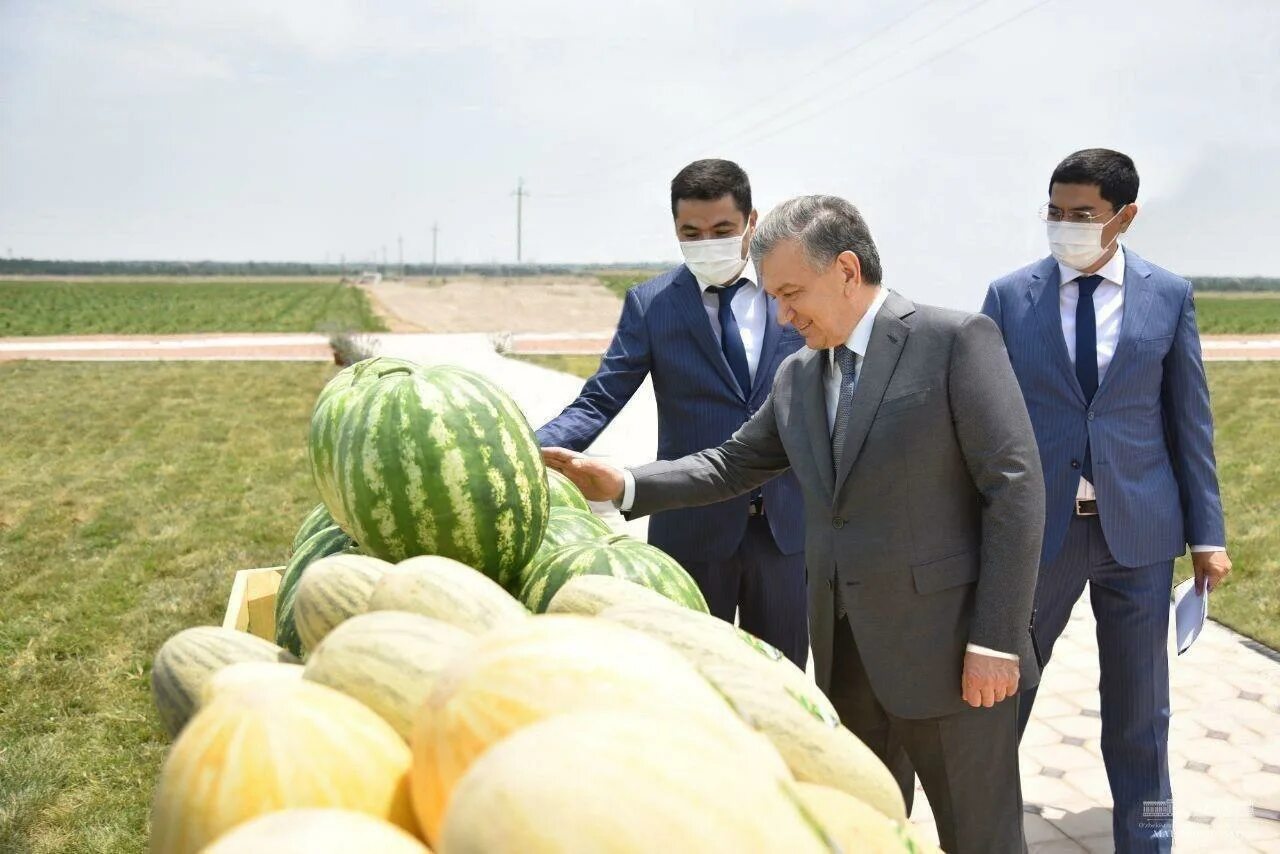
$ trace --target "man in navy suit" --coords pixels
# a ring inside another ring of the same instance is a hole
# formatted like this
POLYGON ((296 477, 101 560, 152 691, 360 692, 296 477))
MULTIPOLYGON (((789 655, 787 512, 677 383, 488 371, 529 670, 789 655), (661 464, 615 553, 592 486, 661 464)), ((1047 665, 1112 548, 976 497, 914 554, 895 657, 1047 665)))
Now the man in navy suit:
MULTIPOLYGON (((711 159, 689 163, 671 182, 671 205, 675 231, 687 262, 629 290, 616 332, 598 370, 564 412, 536 431, 540 445, 582 451, 593 442, 650 375, 653 381, 659 422, 657 458, 668 461, 724 442, 764 404, 780 362, 804 344, 798 333, 777 323, 775 300, 764 292, 746 255, 757 218, 746 173, 731 161, 711 159)), ((802 496, 794 475, 785 473, 755 492, 711 505, 654 514, 649 525, 649 541, 679 561, 697 581, 713 614, 732 623, 736 609, 741 627, 780 649, 801 668, 806 664, 808 649, 802 496)))
MULTIPOLYGON (((1102 148, 1070 154, 1053 172, 1043 213, 1052 254, 991 284, 983 309, 1000 327, 1035 429, 1046 486, 1046 514, 1033 634, 1045 663, 1087 581, 1098 634, 1103 755, 1113 796, 1113 836, 1118 851, 1170 851, 1172 842, 1172 799, 1168 766, 1169 680, 1166 648, 1173 560, 1191 546, 1197 592, 1209 592, 1230 570, 1213 447, 1213 425, 1190 282, 1146 261, 1118 242, 1137 216, 1138 174, 1130 157, 1102 148)), ((1020 726, 1025 727, 1035 696, 1034 690, 1022 694, 1020 726)))

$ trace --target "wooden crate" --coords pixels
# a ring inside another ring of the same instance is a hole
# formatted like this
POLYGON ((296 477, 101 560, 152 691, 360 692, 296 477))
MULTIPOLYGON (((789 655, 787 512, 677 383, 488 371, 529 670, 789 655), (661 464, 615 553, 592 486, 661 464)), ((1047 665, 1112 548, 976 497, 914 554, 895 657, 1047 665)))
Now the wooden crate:
POLYGON ((284 566, 240 570, 236 571, 222 627, 249 633, 275 643, 275 602, 284 566))

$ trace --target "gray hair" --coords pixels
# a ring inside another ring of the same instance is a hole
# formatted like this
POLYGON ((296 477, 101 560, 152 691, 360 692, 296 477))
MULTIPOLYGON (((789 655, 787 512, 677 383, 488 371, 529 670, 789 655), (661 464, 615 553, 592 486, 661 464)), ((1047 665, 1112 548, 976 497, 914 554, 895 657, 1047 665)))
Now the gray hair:
POLYGON ((756 266, 784 240, 798 240, 810 264, 816 269, 825 269, 843 251, 852 251, 859 259, 864 280, 868 284, 881 284, 882 272, 879 256, 865 220, 855 206, 841 198, 828 195, 808 195, 793 198, 778 205, 765 216, 758 226, 751 241, 750 254, 756 266))

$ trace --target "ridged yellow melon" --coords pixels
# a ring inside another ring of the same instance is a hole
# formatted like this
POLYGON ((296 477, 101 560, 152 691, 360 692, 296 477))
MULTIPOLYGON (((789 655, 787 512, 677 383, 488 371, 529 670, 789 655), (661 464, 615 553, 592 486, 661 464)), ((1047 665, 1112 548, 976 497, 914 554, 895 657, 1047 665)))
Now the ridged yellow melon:
POLYGON ((845 792, 826 786, 798 781, 796 788, 804 806, 825 830, 832 840, 846 852, 864 852, 868 854, 901 854, 906 851, 915 854, 942 854, 938 848, 924 839, 909 822, 889 819, 883 813, 845 792))
POLYGON ((477 635, 504 623, 522 620, 529 616, 528 610, 497 583, 484 574, 460 562, 439 556, 432 555, 412 558, 399 563, 376 584, 368 602, 367 611, 393 610, 413 612, 452 624, 477 635))
POLYGON ((294 807, 337 807, 364 812, 416 832, 408 785, 411 755, 402 738, 375 713, 342 693, 306 681, 285 686, 249 691, 231 691, 216 697, 193 717, 171 749, 163 766, 153 805, 150 849, 153 854, 193 854, 234 826, 263 813, 294 807))
POLYGON ((641 604, 657 607, 684 608, 652 589, 623 578, 607 575, 587 575, 571 577, 550 600, 546 613, 573 613, 589 616, 595 616, 616 605, 641 604))
POLYGON ((905 807, 898 784, 881 760, 840 722, 837 713, 816 685, 798 668, 766 644, 719 619, 687 609, 656 608, 643 605, 620 605, 602 612, 601 616, 663 640, 687 657, 728 698, 740 714, 773 742, 797 780, 837 787, 872 806, 894 820, 906 819, 905 807))
MULTIPOLYGON (((592 618, 569 615, 535 616, 481 636, 471 650, 451 663, 418 713, 411 739, 414 756, 412 780, 414 806, 428 841, 437 840, 441 821, 453 787, 474 760, 497 741, 531 723, 556 714, 581 710, 650 710, 682 716, 693 726, 705 721, 758 751, 763 740, 741 721, 714 688, 676 652, 660 642, 619 625, 592 618)), ((770 749, 777 767, 786 773, 780 758, 770 749)))
POLYGON ((405 739, 409 738, 416 712, 436 683, 443 668, 475 640, 473 635, 456 626, 417 614, 398 611, 378 611, 355 616, 335 628, 308 657, 304 678, 338 690, 358 700, 380 715, 405 739))
POLYGON ((217 697, 230 692, 250 692, 273 689, 299 682, 303 678, 304 668, 301 664, 269 662, 239 662, 227 666, 212 675, 202 689, 201 706, 207 704, 217 697))
POLYGON ((706 721, 662 714, 614 711, 558 715, 528 726, 498 743, 478 758, 457 784, 439 838, 439 850, 452 854, 607 852, 614 854, 661 852, 805 853, 829 851, 822 830, 805 814, 790 781, 762 754, 740 750, 706 721))
POLYGON ((394 565, 374 557, 348 553, 341 553, 323 558, 310 564, 299 581, 294 606, 294 620, 304 650, 313 650, 329 631, 350 617, 365 611, 371 594, 377 582, 394 565))
POLYGON ((429 850, 417 839, 395 826, 360 812, 328 808, 296 808, 265 814, 235 827, 204 850, 201 854, 362 854, 369 851, 378 854, 430 854, 429 850))

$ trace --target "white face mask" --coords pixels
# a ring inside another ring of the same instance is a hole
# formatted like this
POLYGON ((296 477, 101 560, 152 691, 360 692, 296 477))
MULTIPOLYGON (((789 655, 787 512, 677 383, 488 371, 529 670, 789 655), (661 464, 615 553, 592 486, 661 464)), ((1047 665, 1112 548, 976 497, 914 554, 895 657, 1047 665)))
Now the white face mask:
POLYGON ((679 242, 686 264, 703 287, 718 286, 730 284, 737 279, 748 262, 743 247, 747 237, 745 233, 731 237, 679 242))
POLYGON ((1099 260, 1110 247, 1102 245, 1103 228, 1121 214, 1119 210, 1107 223, 1095 223, 1047 222, 1047 236, 1051 253, 1060 263, 1077 270, 1085 270, 1099 260))

